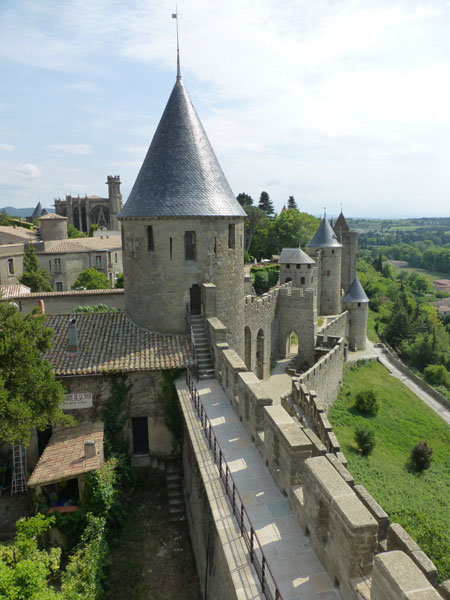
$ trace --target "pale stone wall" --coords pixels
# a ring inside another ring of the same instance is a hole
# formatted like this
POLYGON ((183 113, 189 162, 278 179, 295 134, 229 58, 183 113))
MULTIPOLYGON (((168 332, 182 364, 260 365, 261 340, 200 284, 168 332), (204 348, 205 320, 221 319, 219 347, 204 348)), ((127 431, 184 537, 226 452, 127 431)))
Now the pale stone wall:
POLYGON ((286 283, 291 280, 293 287, 308 289, 317 289, 317 268, 312 264, 288 264, 282 263, 280 266, 280 284, 286 283))
POLYGON ((23 274, 23 264, 24 244, 19 244, 15 243, 15 244, 0 246, 0 285, 14 285, 18 283, 23 274), (14 272, 10 274, 9 260, 12 259, 12 268, 14 272))
POLYGON ((345 337, 347 333, 348 321, 349 316, 347 310, 341 314, 335 317, 330 318, 326 319, 326 321, 322 326, 318 328, 318 333, 324 337, 331 336, 345 337))
POLYGON ((358 246, 358 231, 341 232, 341 242, 343 246, 342 250, 341 267, 342 271, 341 275, 342 279, 342 288, 345 294, 349 289, 356 275, 356 262, 358 246))
POLYGON ((164 333, 186 333, 186 297, 194 284, 201 285, 207 282, 216 284, 216 314, 228 328, 228 342, 241 356, 243 351, 243 302, 244 292, 243 269, 243 218, 222 218, 204 217, 206 218, 122 219, 124 242, 124 271, 126 275, 125 308, 128 315, 137 325, 164 333), (185 260, 185 231, 194 231, 196 235, 196 260, 185 260), (147 226, 153 226, 154 250, 147 250, 147 226), (235 224, 235 247, 230 249, 228 243, 229 224, 235 224))
POLYGON ((46 314, 52 315, 65 314, 70 314, 75 306, 88 306, 98 304, 104 304, 109 307, 123 311, 124 307, 124 289, 116 290, 96 290, 82 291, 39 293, 27 294, 7 300, 15 302, 19 306, 19 310, 25 314, 31 313, 39 304, 39 300, 43 300, 46 314))
POLYGON ((347 308, 349 316, 348 321, 348 338, 349 348, 354 351, 366 349, 366 338, 368 314, 368 302, 352 302, 350 303, 345 303, 345 307, 347 308))
POLYGON ((341 248, 323 248, 321 251, 321 291, 319 301, 319 312, 323 315, 339 314, 341 310, 341 248))

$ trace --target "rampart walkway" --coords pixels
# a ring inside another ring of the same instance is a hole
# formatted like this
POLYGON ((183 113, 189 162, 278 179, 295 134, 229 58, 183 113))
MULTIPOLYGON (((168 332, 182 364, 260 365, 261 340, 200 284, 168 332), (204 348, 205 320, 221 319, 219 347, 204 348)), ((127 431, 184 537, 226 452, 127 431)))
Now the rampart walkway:
MULTIPOLYGON (((289 507, 288 501, 277 488, 263 461, 217 381, 210 379, 196 384, 202 402, 231 471, 239 493, 255 529, 284 600, 337 600, 339 595, 310 546, 309 541, 299 526, 289 507)), ((186 385, 179 380, 177 384, 178 392, 184 403, 189 395, 186 385)))

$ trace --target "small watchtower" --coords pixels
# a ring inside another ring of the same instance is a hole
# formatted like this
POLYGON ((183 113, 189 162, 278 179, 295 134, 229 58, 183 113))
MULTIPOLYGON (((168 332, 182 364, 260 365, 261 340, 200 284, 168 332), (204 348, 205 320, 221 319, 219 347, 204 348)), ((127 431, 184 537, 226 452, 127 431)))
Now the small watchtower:
POLYGON ((350 350, 363 350, 366 346, 366 338, 369 300, 357 276, 355 277, 348 292, 342 300, 343 308, 349 311, 348 328, 348 339, 350 350))
POLYGON ((307 254, 299 248, 283 248, 279 259, 280 269, 280 283, 283 284, 291 281, 293 287, 307 289, 317 287, 317 271, 315 261, 307 254))

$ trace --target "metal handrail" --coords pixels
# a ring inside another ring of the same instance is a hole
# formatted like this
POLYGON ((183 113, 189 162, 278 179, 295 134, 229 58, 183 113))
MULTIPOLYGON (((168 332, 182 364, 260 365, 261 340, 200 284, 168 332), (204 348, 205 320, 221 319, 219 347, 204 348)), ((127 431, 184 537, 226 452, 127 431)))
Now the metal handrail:
POLYGON ((194 379, 188 368, 186 368, 186 383, 193 403, 201 422, 205 437, 219 471, 219 475, 226 493, 231 503, 234 516, 236 517, 240 531, 250 555, 250 559, 255 568, 263 592, 267 600, 283 600, 277 584, 252 523, 246 510, 230 470, 206 412, 195 385, 194 379))
POLYGON ((193 362, 197 362, 196 352, 195 341, 192 324, 191 317, 191 315, 188 304, 186 304, 186 309, 187 325, 192 349, 193 357, 193 362))

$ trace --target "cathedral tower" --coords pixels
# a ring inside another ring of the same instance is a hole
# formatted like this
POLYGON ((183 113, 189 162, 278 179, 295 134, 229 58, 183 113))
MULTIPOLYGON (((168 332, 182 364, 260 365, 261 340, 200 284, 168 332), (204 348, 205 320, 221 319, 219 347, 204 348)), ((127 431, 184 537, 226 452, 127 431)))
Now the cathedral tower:
POLYGON ((201 312, 201 285, 206 282, 216 284, 216 314, 228 328, 230 345, 242 356, 243 352, 243 245, 245 212, 237 201, 225 177, 179 75, 177 79, 144 161, 128 199, 119 216, 122 227, 125 288, 125 309, 129 317, 140 327, 164 333, 187 333, 186 316, 187 308, 194 314, 201 312))

